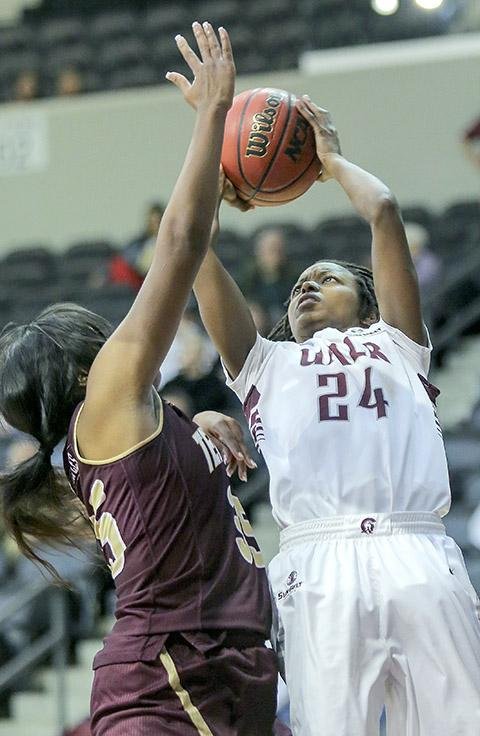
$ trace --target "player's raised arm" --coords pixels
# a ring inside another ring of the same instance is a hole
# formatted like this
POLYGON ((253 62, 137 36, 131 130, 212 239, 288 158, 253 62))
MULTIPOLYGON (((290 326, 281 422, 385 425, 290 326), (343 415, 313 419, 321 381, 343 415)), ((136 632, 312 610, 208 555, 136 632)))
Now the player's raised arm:
MULTIPOLYGON (((222 358, 231 377, 236 378, 240 371, 249 352, 255 343, 257 332, 246 299, 237 284, 226 270, 214 250, 219 230, 218 207, 212 229, 211 244, 194 283, 194 292, 198 302, 203 323, 209 335, 222 358)), ((236 196, 232 186, 221 172, 220 192, 230 203, 243 209, 247 208, 236 196)))
POLYGON ((314 129, 317 145, 317 154, 322 163, 322 182, 333 177, 345 191, 359 215, 369 223, 372 231, 372 263, 375 287, 380 314, 387 323, 399 329, 417 343, 426 345, 426 337, 421 314, 420 298, 417 277, 408 246, 399 209, 394 196, 387 186, 374 176, 342 157, 336 131, 328 112, 317 107, 306 96, 298 100, 298 108, 314 129))
MULTIPOLYGON (((86 399, 82 422, 90 415, 93 423, 103 417, 107 408, 110 417, 114 408, 124 405, 148 404, 152 383, 171 344, 190 293, 194 279, 207 248, 217 200, 219 163, 226 115, 233 98, 235 69, 228 34, 220 28, 218 40, 210 24, 194 23, 193 28, 199 51, 198 56, 181 35, 176 37, 178 48, 194 75, 194 82, 188 85, 188 97, 194 101, 197 112, 194 130, 185 161, 160 226, 152 264, 138 295, 128 314, 99 353, 89 373, 86 399)), ((168 73, 167 78, 177 82, 181 75, 168 73)))

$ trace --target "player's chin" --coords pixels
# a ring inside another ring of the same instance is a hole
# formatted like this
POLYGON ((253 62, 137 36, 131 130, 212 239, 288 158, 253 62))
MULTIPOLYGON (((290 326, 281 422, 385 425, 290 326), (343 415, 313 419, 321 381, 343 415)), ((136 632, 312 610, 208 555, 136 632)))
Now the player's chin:
POLYGON ((325 318, 325 314, 315 310, 305 310, 296 315, 294 322, 291 326, 293 334, 301 334, 303 337, 302 341, 309 339, 315 332, 319 331, 328 326, 328 322, 325 318))

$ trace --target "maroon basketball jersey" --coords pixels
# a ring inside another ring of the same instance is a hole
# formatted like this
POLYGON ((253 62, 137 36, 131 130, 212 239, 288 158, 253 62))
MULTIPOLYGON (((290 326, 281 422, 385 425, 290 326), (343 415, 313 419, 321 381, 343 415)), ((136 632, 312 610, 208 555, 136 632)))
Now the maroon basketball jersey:
POLYGON ((64 467, 72 488, 86 507, 115 583, 117 594, 116 621, 103 649, 96 657, 95 665, 155 659, 168 632, 217 629, 244 629, 268 638, 270 627, 270 603, 267 579, 260 552, 240 502, 231 492, 221 454, 204 433, 172 405, 159 401, 161 418, 156 432, 129 452, 105 462, 88 462, 81 457, 76 444, 75 425, 82 406, 77 408, 72 418, 64 451, 64 467))

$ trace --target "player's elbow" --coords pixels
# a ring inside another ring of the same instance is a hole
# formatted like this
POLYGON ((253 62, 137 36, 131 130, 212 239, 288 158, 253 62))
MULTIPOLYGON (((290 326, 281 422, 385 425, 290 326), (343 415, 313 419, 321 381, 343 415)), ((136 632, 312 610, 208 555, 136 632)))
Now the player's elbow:
POLYGON ((384 221, 387 221, 391 219, 398 219, 400 216, 400 211, 398 203, 395 197, 391 191, 385 190, 379 197, 375 205, 372 218, 372 224, 378 224, 384 221))
POLYGON ((165 233, 166 238, 171 245, 172 250, 179 251, 194 255, 197 254, 204 255, 208 246, 209 238, 209 228, 194 222, 189 222, 184 220, 182 221, 169 223, 167 228, 168 232, 165 233))

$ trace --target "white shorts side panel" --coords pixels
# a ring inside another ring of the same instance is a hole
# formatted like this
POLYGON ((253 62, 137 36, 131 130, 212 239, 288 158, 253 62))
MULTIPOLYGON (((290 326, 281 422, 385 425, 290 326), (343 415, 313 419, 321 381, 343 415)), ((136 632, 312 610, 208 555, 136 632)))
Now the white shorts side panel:
POLYGON ((330 539, 326 541, 298 543, 281 552, 270 564, 269 575, 275 608, 277 649, 285 661, 285 672, 291 700, 292 729, 295 736, 376 736, 382 705, 387 703, 389 736, 477 736, 480 732, 480 628, 476 608, 476 596, 467 575, 461 554, 452 540, 439 534, 407 534, 330 539))

